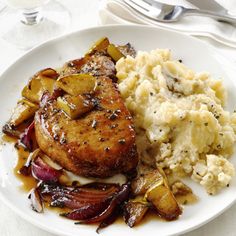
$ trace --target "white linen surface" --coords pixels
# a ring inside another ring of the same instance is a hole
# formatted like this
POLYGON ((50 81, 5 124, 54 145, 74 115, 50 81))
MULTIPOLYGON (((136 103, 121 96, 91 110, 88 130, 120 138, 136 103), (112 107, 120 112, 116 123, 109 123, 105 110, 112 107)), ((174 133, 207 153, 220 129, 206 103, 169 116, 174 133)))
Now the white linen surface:
MULTIPOLYGON (((100 11, 100 20, 102 24, 137 24, 152 25, 163 28, 167 28, 185 33, 196 36, 201 36, 208 37, 228 46, 236 48, 236 26, 231 25, 226 23, 219 22, 209 17, 189 16, 184 17, 177 22, 165 23, 160 22, 152 20, 138 13, 130 7, 125 4, 123 0, 106 0, 103 7, 100 11)), ((186 0, 158 0, 161 2, 173 5, 180 5, 189 8, 207 7, 211 11, 209 1, 203 1, 191 0, 191 3, 186 0)), ((229 13, 236 13, 236 0, 217 0, 218 3, 228 10, 229 13)), ((211 10, 215 10, 214 8, 211 10)))

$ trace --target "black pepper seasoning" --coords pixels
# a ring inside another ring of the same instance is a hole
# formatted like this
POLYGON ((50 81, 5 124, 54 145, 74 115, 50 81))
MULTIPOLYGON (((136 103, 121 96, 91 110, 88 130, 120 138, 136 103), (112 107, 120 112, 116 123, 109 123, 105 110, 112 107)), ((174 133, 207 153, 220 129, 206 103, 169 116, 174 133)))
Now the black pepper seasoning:
POLYGON ((119 138, 118 143, 123 144, 125 144, 126 140, 124 139, 120 139, 119 138))
POLYGON ((108 118, 111 120, 115 120, 118 116, 117 112, 115 110, 108 118))
POLYGON ((130 116, 126 116, 125 119, 127 120, 131 120, 133 118, 130 116))
POLYGON ((57 140, 58 142, 59 138, 58 134, 54 134, 53 138, 56 142, 57 140))
POLYGON ((113 129, 119 126, 117 125, 119 124, 113 124, 109 126, 111 127, 109 128, 113 129))
POLYGON ((62 144, 65 144, 67 141, 65 137, 62 137, 60 140, 61 145, 62 144))
POLYGON ((73 62, 72 61, 67 64, 69 68, 70 67, 74 67, 75 66, 73 62))

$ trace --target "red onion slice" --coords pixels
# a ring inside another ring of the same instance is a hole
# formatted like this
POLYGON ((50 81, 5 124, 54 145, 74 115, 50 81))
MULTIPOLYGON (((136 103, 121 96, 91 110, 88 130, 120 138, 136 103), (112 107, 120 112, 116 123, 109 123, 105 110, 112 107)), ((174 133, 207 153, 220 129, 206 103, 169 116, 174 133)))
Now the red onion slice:
POLYGON ((91 199, 75 197, 68 194, 63 195, 63 194, 61 195, 54 195, 50 204, 51 206, 56 207, 66 207, 72 209, 77 209, 85 206, 89 204, 98 204, 102 202, 108 200, 106 199, 111 199, 111 196, 102 196, 104 197, 94 199, 90 198, 91 199))
POLYGON ((42 201, 40 194, 41 193, 39 193, 37 188, 33 188, 30 193, 28 198, 31 200, 31 206, 33 210, 39 213, 43 212, 43 208, 42 201))
POLYGON ((123 202, 129 198, 130 190, 130 184, 123 184, 121 187, 119 192, 115 195, 106 209, 100 214, 92 218, 83 221, 80 223, 83 223, 87 224, 101 222, 105 220, 113 214, 114 210, 116 210, 118 205, 119 207, 123 202))
POLYGON ((96 230, 97 233, 99 233, 101 229, 102 229, 110 225, 117 219, 120 214, 121 210, 120 211, 120 206, 117 206, 116 208, 110 216, 109 216, 101 222, 96 230))
MULTIPOLYGON (((130 183, 125 184, 120 187, 115 184, 100 184, 99 182, 96 187, 96 183, 92 185, 78 186, 73 187, 71 186, 63 186, 57 183, 51 184, 42 182, 39 187, 42 196, 51 196, 51 206, 62 207, 60 208, 66 207, 74 210, 60 215, 69 219, 76 220, 80 220, 75 224, 88 224, 100 222, 97 232, 101 229, 113 223, 119 215, 121 210, 122 205, 124 201, 128 200, 130 192, 130 183)), ((36 158, 36 164, 42 160, 36 158)))
POLYGON ((25 130, 20 136, 20 142, 30 151, 34 150, 33 149, 33 145, 34 131, 34 120, 25 130))
MULTIPOLYGON (((80 186, 74 186, 76 187, 59 185, 48 184, 44 183, 45 184, 41 184, 41 193, 50 195, 63 194, 67 193, 74 196, 89 198, 98 198, 109 195, 113 194, 119 191, 119 185, 115 184, 107 184, 105 185, 107 186, 100 190, 96 189, 95 189, 86 185, 80 186)), ((94 183, 94 186, 96 186, 96 183, 94 183)))
POLYGON ((39 180, 41 180, 45 182, 51 182, 49 183, 58 182, 59 180, 59 179, 63 172, 61 171, 63 170, 57 170, 53 168, 47 164, 38 156, 32 161, 31 168, 32 173, 33 177, 39 180))
POLYGON ((68 213, 61 214, 61 216, 63 216, 69 219, 76 220, 85 220, 94 217, 99 214, 106 209, 109 203, 109 201, 107 200, 94 204, 88 204, 80 208, 68 213))
POLYGON ((119 190, 119 189, 118 185, 112 185, 110 184, 103 188, 104 190, 99 190, 95 189, 82 186, 80 187, 74 187, 64 186, 52 184, 48 184, 42 183, 40 187, 41 194, 44 195, 42 196, 47 195, 51 196, 51 206, 56 207, 67 207, 71 209, 77 209, 85 206, 89 204, 98 204, 112 198, 119 190))

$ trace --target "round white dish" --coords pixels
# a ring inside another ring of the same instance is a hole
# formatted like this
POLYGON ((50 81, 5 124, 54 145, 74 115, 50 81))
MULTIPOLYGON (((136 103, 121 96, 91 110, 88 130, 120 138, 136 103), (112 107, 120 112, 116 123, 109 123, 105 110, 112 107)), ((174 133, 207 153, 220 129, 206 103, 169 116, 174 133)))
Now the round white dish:
MULTIPOLYGON (((40 69, 48 67, 58 67, 68 60, 77 58, 83 55, 88 49, 92 43, 101 37, 105 36, 109 37, 110 41, 117 44, 124 44, 129 42, 138 50, 149 50, 157 48, 171 48, 174 58, 183 60, 183 62, 195 71, 208 71, 216 79, 223 77, 225 85, 228 91, 228 103, 226 109, 232 112, 236 106, 236 83, 234 79, 236 71, 230 63, 206 44, 194 38, 172 31, 143 26, 122 26, 109 26, 92 28, 76 32, 48 42, 34 49, 15 62, 0 78, 0 98, 1 102, 0 111, 0 128, 7 121, 24 85, 31 76, 40 69)), ((121 234, 125 236, 130 234, 138 236, 149 234, 157 233, 162 236, 169 235, 176 235, 189 231, 206 223, 221 213, 233 204, 236 199, 236 181, 235 178, 229 188, 225 189, 216 196, 210 196, 206 194, 204 189, 190 180, 186 180, 186 183, 191 186, 193 190, 199 198, 199 203, 184 207, 183 215, 178 220, 171 222, 152 220, 132 229, 124 224, 114 224, 102 231, 102 235, 120 236, 121 234)), ((27 198, 27 193, 22 192, 19 187, 21 183, 14 175, 13 170, 17 160, 17 154, 12 144, 0 144, 0 197, 9 207, 26 220, 39 227, 45 230, 59 235, 72 236, 79 234, 85 236, 97 235, 95 232, 96 226, 74 225, 74 222, 60 217, 54 212, 46 210, 44 214, 38 214, 31 210, 29 202, 27 198)), ((236 154, 231 159, 236 166, 236 154)))

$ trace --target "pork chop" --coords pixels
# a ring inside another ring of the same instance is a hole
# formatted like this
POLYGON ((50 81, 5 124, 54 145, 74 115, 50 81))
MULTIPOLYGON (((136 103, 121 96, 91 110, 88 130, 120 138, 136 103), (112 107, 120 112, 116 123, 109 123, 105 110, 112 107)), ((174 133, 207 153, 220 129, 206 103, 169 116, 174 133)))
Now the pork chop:
POLYGON ((52 159, 68 170, 79 175, 89 177, 107 177, 119 173, 128 173, 135 169, 138 162, 138 157, 135 142, 135 133, 133 126, 132 117, 123 102, 116 85, 110 78, 103 76, 97 78, 99 84, 94 96, 98 104, 95 109, 81 118, 74 120, 70 119, 63 111, 58 109, 57 104, 55 100, 49 102, 36 113, 35 118, 35 127, 36 137, 39 147, 52 159))

